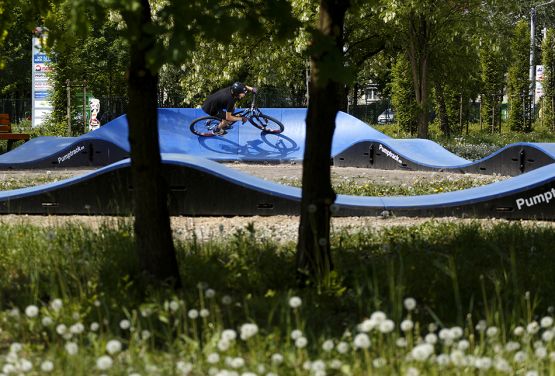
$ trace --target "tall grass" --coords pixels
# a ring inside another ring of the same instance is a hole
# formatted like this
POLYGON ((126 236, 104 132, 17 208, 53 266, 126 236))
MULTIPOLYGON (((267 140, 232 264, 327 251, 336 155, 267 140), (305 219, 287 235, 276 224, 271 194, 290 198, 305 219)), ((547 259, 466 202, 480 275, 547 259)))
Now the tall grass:
POLYGON ((550 228, 524 225, 519 222, 483 225, 478 222, 463 224, 428 222, 418 226, 378 230, 362 229, 357 233, 334 232, 335 284, 321 294, 295 286, 294 244, 281 244, 259 237, 254 224, 223 238, 202 242, 193 238, 176 244, 184 288, 178 292, 144 279, 136 268, 131 227, 124 220, 116 225, 106 224, 96 231, 78 224, 52 229, 3 223, 0 235, 0 370, 4 374, 101 374, 280 375, 447 374, 512 373, 548 374, 555 371, 554 333, 552 315, 555 281, 552 276, 554 232, 550 228))

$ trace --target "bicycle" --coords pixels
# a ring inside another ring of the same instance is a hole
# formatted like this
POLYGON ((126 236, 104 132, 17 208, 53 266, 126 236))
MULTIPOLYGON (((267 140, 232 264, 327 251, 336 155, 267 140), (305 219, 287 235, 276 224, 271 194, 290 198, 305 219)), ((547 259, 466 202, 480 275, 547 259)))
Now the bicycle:
MULTIPOLYGON (((250 107, 234 112, 233 115, 240 117, 246 117, 249 122, 264 133, 277 134, 282 133, 284 129, 284 125, 276 119, 270 116, 263 114, 255 104, 256 98, 256 93, 253 93, 250 107)), ((193 134, 204 137, 216 136, 213 131, 221 121, 220 118, 213 116, 203 116, 192 121, 190 125, 190 129, 193 134)), ((229 122, 228 128, 236 122, 229 122)))

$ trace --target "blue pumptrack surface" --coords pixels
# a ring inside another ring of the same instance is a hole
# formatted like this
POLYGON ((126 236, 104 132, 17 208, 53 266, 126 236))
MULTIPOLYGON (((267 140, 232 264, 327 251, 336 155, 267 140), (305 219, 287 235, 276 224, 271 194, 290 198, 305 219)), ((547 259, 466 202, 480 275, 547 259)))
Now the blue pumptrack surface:
MULTIPOLYGON (((266 134, 249 124, 235 124, 224 137, 199 137, 190 132, 189 125, 192 120, 205 114, 199 109, 159 109, 159 134, 165 177, 169 180, 174 202, 173 214, 190 215, 251 215, 298 214, 301 190, 256 178, 223 166, 213 161, 264 161, 277 162, 302 160, 304 151, 306 109, 261 109, 267 114, 281 121, 285 126, 285 131, 280 135, 266 134), (237 194, 234 200, 206 200, 211 191, 237 194)), ((405 166, 412 163, 424 168, 464 170, 470 166, 486 166, 493 161, 520 164, 520 175, 504 181, 477 188, 432 195, 405 197, 370 197, 338 196, 336 215, 378 215, 391 212, 398 215, 425 216, 458 216, 555 219, 555 211, 552 202, 555 198, 555 144, 527 143, 512 144, 479 161, 469 161, 450 152, 432 141, 416 139, 401 140, 389 137, 348 114, 339 112, 337 117, 331 157, 359 153, 362 149, 364 158, 379 156, 395 166, 405 166), (533 167, 528 170, 521 168, 527 164, 533 167), (535 164, 540 159, 544 165, 535 164)), ((79 137, 41 137, 33 139, 10 152, 0 155, 0 168, 42 168, 47 167, 106 166, 85 175, 36 187, 0 192, 0 213, 88 214, 128 214, 131 210, 128 154, 129 150, 127 121, 123 115, 102 127, 79 137)))
MULTIPOLYGON (((391 169, 428 170, 449 170, 461 172, 496 173, 508 175, 516 175, 555 162, 555 143, 517 143, 508 145, 489 156, 476 161, 472 161, 459 157, 433 141, 420 139, 393 139, 352 116, 340 111, 337 116, 331 156, 338 166, 349 166, 391 169), (367 146, 375 147, 373 158, 369 161, 367 146)), ((211 137, 199 137, 190 132, 189 125, 193 119, 206 115, 201 109, 183 108, 158 109, 159 138, 161 152, 192 155, 218 161, 267 161, 272 162, 301 161, 304 153, 306 108, 264 108, 263 112, 281 121, 285 126, 284 132, 278 135, 266 134, 249 124, 235 124, 225 136, 211 137)), ((127 120, 124 114, 98 129, 78 137, 38 137, 5 154, 0 155, 0 169, 96 166, 103 166, 128 157, 129 150, 127 120)))
MULTIPOLYGON (((335 216, 355 215, 370 216, 389 214, 416 216, 447 216, 555 219, 555 163, 522 175, 481 187, 439 194, 405 197, 364 197, 341 195, 337 196, 335 216)), ((175 215, 259 215, 298 214, 301 197, 301 189, 271 182, 243 173, 207 159, 179 154, 161 154, 166 179, 170 180, 169 186, 174 204, 169 206, 175 215), (213 196, 217 192, 227 192, 222 197, 213 196)), ((39 186, 0 192, 0 213, 63 214, 129 214, 131 209, 128 189, 130 160, 126 159, 81 176, 39 186)))

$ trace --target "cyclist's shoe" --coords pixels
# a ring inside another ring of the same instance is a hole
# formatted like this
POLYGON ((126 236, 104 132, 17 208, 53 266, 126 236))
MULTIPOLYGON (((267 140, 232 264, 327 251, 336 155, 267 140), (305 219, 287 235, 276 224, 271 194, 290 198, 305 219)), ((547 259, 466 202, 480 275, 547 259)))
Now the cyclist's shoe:
POLYGON ((247 120, 247 117, 243 116, 241 122, 242 120, 243 125, 247 120))
POLYGON ((214 135, 218 135, 221 136, 227 134, 227 131, 223 129, 217 128, 218 127, 214 128, 212 132, 213 132, 214 135))

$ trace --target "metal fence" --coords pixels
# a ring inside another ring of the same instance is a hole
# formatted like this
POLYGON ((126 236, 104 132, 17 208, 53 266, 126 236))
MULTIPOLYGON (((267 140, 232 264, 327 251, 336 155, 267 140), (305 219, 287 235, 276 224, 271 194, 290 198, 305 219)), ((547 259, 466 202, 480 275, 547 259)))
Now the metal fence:
POLYGON ((0 98, 0 113, 8 113, 12 122, 19 122, 22 120, 31 118, 32 108, 31 98, 22 99, 6 98, 0 98))

